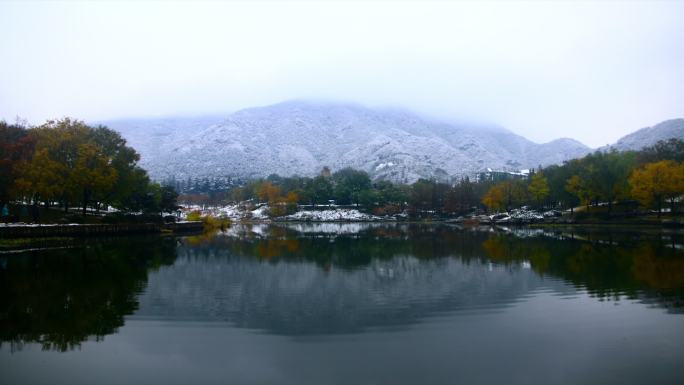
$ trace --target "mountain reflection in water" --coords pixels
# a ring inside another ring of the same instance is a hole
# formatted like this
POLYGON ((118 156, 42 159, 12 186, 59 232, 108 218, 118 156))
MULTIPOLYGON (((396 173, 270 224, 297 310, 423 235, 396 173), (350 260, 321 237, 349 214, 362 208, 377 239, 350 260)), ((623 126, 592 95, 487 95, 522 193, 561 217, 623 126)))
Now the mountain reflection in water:
POLYGON ((598 301, 628 301, 644 303, 660 312, 681 313, 684 305, 684 235, 677 232, 614 231, 560 228, 555 230, 468 228, 439 225, 331 223, 321 224, 263 225, 235 225, 225 233, 195 237, 169 238, 133 237, 77 242, 68 249, 52 249, 0 255, 0 341, 18 350, 24 343, 38 343, 45 349, 64 351, 77 347, 83 342, 117 332, 127 319, 223 322, 233 327, 254 329, 264 333, 291 336, 361 333, 367 330, 401 330, 441 314, 498 312, 543 292, 570 298, 583 292, 598 301))

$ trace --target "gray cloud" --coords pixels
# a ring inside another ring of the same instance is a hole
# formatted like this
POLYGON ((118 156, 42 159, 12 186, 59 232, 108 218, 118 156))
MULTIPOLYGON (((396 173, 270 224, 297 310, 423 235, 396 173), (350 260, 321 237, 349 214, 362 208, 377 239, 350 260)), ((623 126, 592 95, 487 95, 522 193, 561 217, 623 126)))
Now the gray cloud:
POLYGON ((12 121, 17 114, 36 124, 47 118, 69 115, 88 120, 133 116, 180 115, 223 112, 295 98, 346 100, 374 106, 400 105, 424 114, 450 119, 472 119, 497 123, 539 142, 567 135, 594 146, 610 143, 628 132, 670 118, 684 116, 684 2, 513 3, 379 2, 236 2, 186 3, 136 2, 0 3, 0 50, 3 56, 0 74, 0 118, 12 121))

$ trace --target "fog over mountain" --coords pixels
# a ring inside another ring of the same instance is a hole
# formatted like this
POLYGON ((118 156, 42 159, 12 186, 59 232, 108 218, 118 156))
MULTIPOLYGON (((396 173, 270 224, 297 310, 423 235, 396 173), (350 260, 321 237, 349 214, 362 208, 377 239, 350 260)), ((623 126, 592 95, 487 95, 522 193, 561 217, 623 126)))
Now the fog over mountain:
POLYGON ((472 176, 489 168, 513 171, 558 163, 587 154, 592 149, 575 140, 564 138, 539 145, 501 127, 482 124, 450 123, 429 119, 402 109, 371 109, 355 104, 324 102, 290 101, 269 106, 245 109, 223 118, 215 116, 197 118, 124 120, 102 122, 121 133, 142 155, 141 165, 155 178, 220 177, 228 176, 242 178, 263 177, 271 174, 308 176, 315 175, 326 165, 335 170, 351 167, 367 171, 373 178, 412 183, 419 178, 447 179, 464 176, 472 176))
POLYGON ((198 116, 272 104, 292 99, 355 101, 370 107, 396 105, 443 119, 483 119, 497 123, 540 144, 567 135, 592 147, 606 146, 634 129, 684 115, 684 75, 683 27, 684 1, 300 1, 282 0, 278 1, 141 1, 65 1, 0 1, 0 45, 5 59, 0 76, 0 119, 13 122, 17 116, 35 125, 64 116, 92 121, 145 116, 198 116))

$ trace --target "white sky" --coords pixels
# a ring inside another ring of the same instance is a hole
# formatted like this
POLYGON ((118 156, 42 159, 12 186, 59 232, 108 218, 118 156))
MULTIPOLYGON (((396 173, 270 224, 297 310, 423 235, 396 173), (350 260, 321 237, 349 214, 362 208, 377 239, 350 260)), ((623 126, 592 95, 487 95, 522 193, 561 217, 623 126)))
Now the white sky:
POLYGON ((12 122, 17 115, 37 124, 48 118, 71 116, 88 121, 124 117, 220 113, 292 99, 327 99, 356 102, 372 106, 402 106, 431 116, 497 123, 539 143, 561 137, 573 137, 593 147, 613 142, 624 134, 674 117, 684 117, 684 2, 557 2, 499 3, 378 1, 318 2, 105 2, 92 2, 0 2, 0 118, 12 122))

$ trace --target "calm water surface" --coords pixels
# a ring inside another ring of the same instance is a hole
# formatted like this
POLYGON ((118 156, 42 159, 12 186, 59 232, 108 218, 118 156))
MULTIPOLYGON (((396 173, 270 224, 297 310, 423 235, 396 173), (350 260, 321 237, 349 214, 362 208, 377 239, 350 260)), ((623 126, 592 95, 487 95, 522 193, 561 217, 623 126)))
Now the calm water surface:
POLYGON ((32 250, 18 252, 6 246, 0 248, 0 383, 101 384, 135 383, 333 384, 684 384, 684 234, 665 231, 616 231, 577 229, 467 229, 445 226, 346 224, 302 224, 285 226, 235 226, 226 233, 186 238, 133 237, 95 240, 47 240, 23 246, 32 250))

